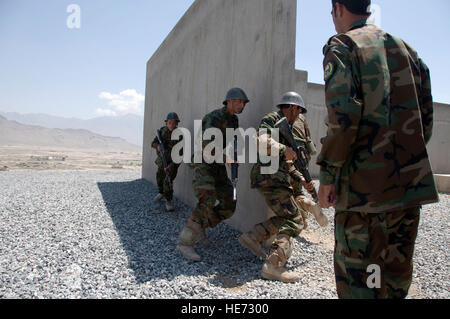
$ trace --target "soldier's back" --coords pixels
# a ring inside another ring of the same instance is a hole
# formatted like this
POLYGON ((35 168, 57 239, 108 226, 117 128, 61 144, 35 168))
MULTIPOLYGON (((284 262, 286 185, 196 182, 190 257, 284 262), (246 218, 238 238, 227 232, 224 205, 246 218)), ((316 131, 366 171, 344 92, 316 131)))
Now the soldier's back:
MULTIPOLYGON (((351 98, 360 101, 361 106, 358 133, 350 151, 350 156, 342 168, 340 190, 343 195, 336 208, 343 210, 377 212, 418 206, 437 201, 437 195, 430 163, 428 158, 424 128, 430 120, 423 104, 432 102, 431 94, 420 89, 423 84, 421 78, 427 70, 425 65, 418 57, 416 52, 402 40, 373 25, 365 25, 332 38, 324 50, 334 50, 349 60, 355 89, 351 98)), ((346 120, 344 111, 341 120, 344 124, 346 120)), ((355 112, 355 108, 345 112, 355 112)))

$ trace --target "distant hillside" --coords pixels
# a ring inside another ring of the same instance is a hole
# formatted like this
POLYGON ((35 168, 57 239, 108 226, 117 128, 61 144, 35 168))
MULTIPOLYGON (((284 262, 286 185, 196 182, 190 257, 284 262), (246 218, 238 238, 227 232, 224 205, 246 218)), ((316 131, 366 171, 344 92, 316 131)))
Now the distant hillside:
POLYGON ((20 145, 60 147, 79 149, 111 150, 135 152, 140 152, 141 148, 128 142, 121 138, 113 137, 108 137, 93 133, 87 130, 75 129, 50 129, 39 126, 27 125, 8 120, 4 117, 0 115, 0 145, 4 146, 8 145, 13 146, 20 145))
POLYGON ((0 112, 0 115, 4 116, 6 119, 28 125, 35 125, 48 128, 69 129, 82 129, 106 136, 117 137, 123 138, 130 143, 140 146, 143 144, 143 117, 138 115, 128 114, 123 116, 111 117, 101 117, 85 120, 74 118, 67 118, 43 114, 23 114, 12 112, 0 112))

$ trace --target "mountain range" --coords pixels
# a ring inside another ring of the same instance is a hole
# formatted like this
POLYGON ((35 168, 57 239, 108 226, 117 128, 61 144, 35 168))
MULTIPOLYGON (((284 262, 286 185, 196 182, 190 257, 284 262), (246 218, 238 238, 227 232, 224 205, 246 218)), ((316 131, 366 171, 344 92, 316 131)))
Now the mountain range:
POLYGON ((29 125, 40 126, 45 128, 58 129, 62 129, 87 130, 104 136, 117 137, 121 138, 132 144, 142 147, 143 142, 143 124, 144 120, 142 116, 132 114, 128 114, 123 116, 111 117, 99 117, 86 120, 75 118, 68 118, 44 114, 22 114, 14 112, 0 112, 0 115, 8 120, 15 121, 22 124, 29 125))
POLYGON ((0 115, 0 145, 5 146, 36 146, 59 147, 77 149, 85 149, 106 150, 110 151, 114 150, 118 151, 141 152, 141 147, 130 143, 119 137, 108 137, 82 129, 68 129, 46 128, 41 126, 21 124, 16 121, 11 121, 0 115))

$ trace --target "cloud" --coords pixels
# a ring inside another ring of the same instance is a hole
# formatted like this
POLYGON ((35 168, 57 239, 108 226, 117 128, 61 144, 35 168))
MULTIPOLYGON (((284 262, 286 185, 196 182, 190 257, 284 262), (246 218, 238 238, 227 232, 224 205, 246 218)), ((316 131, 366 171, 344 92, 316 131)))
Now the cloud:
POLYGON ((145 97, 137 92, 135 89, 128 89, 123 91, 118 94, 114 94, 109 92, 101 92, 98 97, 103 100, 107 100, 108 108, 98 108, 96 111, 97 114, 105 116, 117 116, 126 114, 130 113, 137 114, 142 114, 143 104, 145 97))

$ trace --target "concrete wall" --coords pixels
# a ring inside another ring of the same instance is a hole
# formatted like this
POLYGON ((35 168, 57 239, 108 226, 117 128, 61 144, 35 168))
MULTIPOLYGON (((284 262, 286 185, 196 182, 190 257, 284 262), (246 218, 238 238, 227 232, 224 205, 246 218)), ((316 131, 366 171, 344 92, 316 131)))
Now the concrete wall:
MULTIPOLYGON (((201 120, 204 115, 221 106, 227 90, 236 86, 244 89, 251 101, 239 118, 241 128, 258 127, 261 117, 274 109, 274 105, 283 93, 294 89, 295 77, 296 0, 196 0, 148 62, 144 128, 143 166, 142 173, 143 178, 155 183, 156 166, 154 162, 156 154, 150 145, 157 129, 161 127, 168 112, 176 111, 182 120, 179 125, 188 129, 193 133, 194 120, 201 120)), ((263 198, 255 191, 250 189, 250 164, 240 166, 240 177, 238 186, 239 196, 237 211, 229 223, 238 230, 246 231, 256 223, 265 220, 268 213, 263 198)), ((181 165, 174 187, 176 197, 192 206, 196 203, 192 188, 192 170, 185 165, 181 165)))
POLYGON ((434 118, 433 135, 431 140, 427 146, 434 174, 450 174, 450 105, 438 103, 434 103, 434 118))

